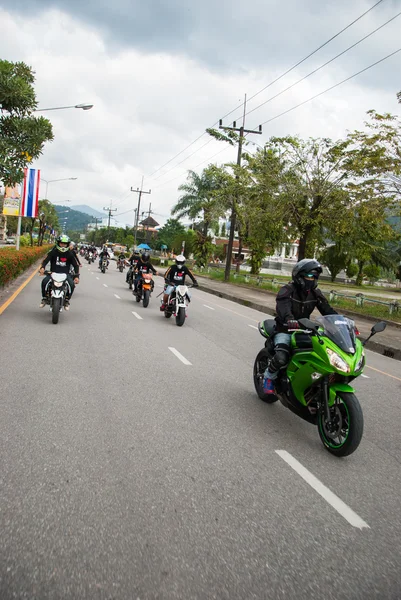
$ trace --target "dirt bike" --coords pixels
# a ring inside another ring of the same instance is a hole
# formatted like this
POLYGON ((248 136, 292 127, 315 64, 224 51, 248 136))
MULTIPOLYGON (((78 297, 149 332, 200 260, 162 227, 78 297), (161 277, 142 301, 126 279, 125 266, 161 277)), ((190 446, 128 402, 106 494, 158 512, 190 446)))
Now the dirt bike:
POLYGON ((124 271, 125 267, 125 260, 121 259, 118 259, 117 266, 117 267, 121 273, 124 271))
POLYGON ((137 286, 135 291, 133 292, 135 296, 138 303, 142 300, 143 302, 143 307, 147 307, 149 304, 151 293, 153 290, 154 285, 153 281, 153 277, 152 273, 142 273, 142 277, 137 282, 137 286))
POLYGON ((177 327, 178 326, 182 326, 185 322, 186 316, 186 312, 188 305, 190 301, 189 291, 189 287, 185 285, 179 285, 174 287, 174 289, 169 296, 165 307, 164 314, 165 318, 170 318, 173 314, 175 317, 177 327))
POLYGON ((260 399, 270 404, 279 400, 287 408, 311 424, 317 425, 320 438, 325 448, 332 454, 339 457, 350 455, 357 449, 362 438, 364 421, 361 406, 350 383, 364 372, 365 360, 364 345, 373 335, 384 330, 386 326, 386 322, 379 322, 372 327, 370 336, 362 343, 358 338, 353 321, 342 315, 330 315, 322 317, 318 317, 315 322, 305 318, 298 321, 304 329, 294 331, 291 336, 291 359, 286 369, 281 370, 275 382, 275 394, 266 394, 263 389, 264 372, 269 365, 274 355, 275 320, 265 320, 259 324, 259 331, 266 340, 264 349, 259 352, 255 360, 253 374, 255 389, 260 399))
POLYGON ((63 273, 53 273, 45 272, 46 275, 51 274, 51 279, 47 286, 46 293, 46 301, 49 306, 52 313, 52 323, 57 324, 59 320, 59 315, 63 310, 68 290, 68 284, 67 275, 63 273))

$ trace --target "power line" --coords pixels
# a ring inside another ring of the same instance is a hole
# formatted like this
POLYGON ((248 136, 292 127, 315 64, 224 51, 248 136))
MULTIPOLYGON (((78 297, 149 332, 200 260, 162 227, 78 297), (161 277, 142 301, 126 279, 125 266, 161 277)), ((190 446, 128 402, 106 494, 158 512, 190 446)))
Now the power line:
POLYGON ((365 36, 331 59, 315 69, 294 83, 257 106, 248 112, 247 111, 247 115, 250 115, 261 107, 265 105, 291 89, 314 74, 340 57, 367 39, 401 15, 401 10, 400 12, 383 24, 370 33, 365 36))
MULTIPOLYGON (((248 102, 273 85, 307 60, 335 39, 370 12, 385 0, 380 0, 363 13, 317 48, 282 74, 249 98, 248 102)), ((201 133, 195 140, 161 166, 154 171, 149 176, 149 178, 169 164, 182 154, 206 134, 206 132, 201 133)), ((244 103, 241 103, 239 107, 236 107, 224 115, 222 119, 227 117, 236 111, 243 108, 244 103)), ((220 122, 218 121, 211 126, 214 127, 220 122)), ((186 160, 185 159, 178 164, 180 164, 186 160)), ((165 175, 172 169, 163 174, 165 175)))
POLYGON ((250 97, 249 101, 253 99, 261 93, 270 87, 275 83, 280 80, 286 75, 302 64, 307 60, 332 41, 338 37, 344 32, 361 19, 365 16, 377 6, 385 0, 379 0, 379 1, 353 21, 332 37, 292 67, 273 81, 250 97))
POLYGON ((199 148, 186 157, 174 166, 172 167, 164 173, 154 178, 154 180, 158 180, 160 178, 164 176, 184 162, 198 152, 212 141, 214 140, 211 137, 208 141, 199 148))
POLYGON ((321 92, 304 101, 289 109, 269 119, 261 124, 264 125, 296 109, 317 98, 348 81, 372 68, 390 58, 401 51, 401 47, 395 51, 365 68, 352 75, 321 92))
MULTIPOLYGON (((328 92, 337 87, 361 74, 400 52, 401 48, 361 70, 345 79, 341 81, 321 92, 298 104, 283 112, 261 123, 264 125, 280 117, 285 115, 328 92)), ((206 162, 210 161, 216 156, 229 148, 225 147, 221 150, 220 150, 215 154, 208 158, 204 160, 193 168, 192 170, 194 170, 206 162)), ((161 184, 155 189, 157 189, 168 184, 182 176, 181 174, 166 182, 161 184)))

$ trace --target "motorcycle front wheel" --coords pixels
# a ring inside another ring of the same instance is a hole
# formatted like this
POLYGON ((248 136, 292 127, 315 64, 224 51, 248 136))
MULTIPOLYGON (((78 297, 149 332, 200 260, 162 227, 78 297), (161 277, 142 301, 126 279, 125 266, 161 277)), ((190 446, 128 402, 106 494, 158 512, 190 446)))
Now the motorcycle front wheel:
POLYGON ((150 295, 150 290, 144 290, 143 295, 143 306, 146 307, 149 305, 150 295))
POLYGON ((119 269, 122 274, 123 271, 123 267, 121 266, 120 265, 119 269))
POLYGON ((177 326, 181 326, 184 324, 185 320, 185 309, 184 307, 180 307, 177 312, 176 315, 176 324, 177 326))
POLYGON ((263 390, 263 383, 264 373, 268 365, 269 361, 271 357, 268 351, 264 347, 258 354, 255 360, 253 372, 253 379, 256 392, 259 398, 264 402, 271 404, 279 400, 275 394, 265 394, 263 390))
POLYGON ((52 322, 53 324, 57 324, 59 320, 60 311, 61 307, 61 302, 62 302, 61 298, 55 298, 54 300, 53 298, 52 309, 52 322))
POLYGON ((336 398, 334 405, 330 408, 330 415, 332 423, 331 428, 326 425, 324 411, 319 411, 318 418, 318 429, 321 440, 326 449, 332 454, 339 457, 347 456, 353 453, 358 447, 361 441, 363 434, 364 423, 363 414, 360 404, 357 398, 353 393, 345 392, 338 392, 336 398))

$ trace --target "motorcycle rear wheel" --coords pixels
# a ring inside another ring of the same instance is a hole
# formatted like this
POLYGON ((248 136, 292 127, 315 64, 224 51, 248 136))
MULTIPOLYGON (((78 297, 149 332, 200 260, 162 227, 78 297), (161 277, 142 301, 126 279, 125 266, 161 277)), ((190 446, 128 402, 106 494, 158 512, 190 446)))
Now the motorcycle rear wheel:
POLYGON ((274 394, 265 394, 263 390, 263 379, 264 373, 268 365, 269 361, 271 357, 270 353, 264 348, 258 354, 255 360, 253 372, 253 379, 256 392, 258 396, 262 401, 266 403, 271 404, 277 401, 278 397, 274 394))
POLYGON ((52 322, 53 324, 57 324, 59 320, 60 311, 61 307, 61 298, 55 298, 54 300, 53 298, 52 309, 52 322))
POLYGON ((119 269, 121 273, 122 273, 124 269, 123 270, 123 266, 120 266, 119 269))
POLYGON ((334 432, 329 432, 326 426, 323 410, 319 412, 317 422, 320 439, 327 450, 332 454, 338 457, 343 457, 352 454, 358 447, 361 441, 363 434, 364 424, 363 413, 359 402, 355 394, 347 392, 337 392, 336 402, 330 409, 331 416, 337 426, 334 432))

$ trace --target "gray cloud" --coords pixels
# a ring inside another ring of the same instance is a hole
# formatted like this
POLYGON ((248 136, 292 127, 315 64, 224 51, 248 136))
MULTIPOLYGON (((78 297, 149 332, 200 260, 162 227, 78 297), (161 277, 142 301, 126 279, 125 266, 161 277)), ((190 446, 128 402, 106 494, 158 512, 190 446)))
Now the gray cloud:
MULTIPOLYGON (((63 11, 80 20, 92 29, 101 31, 110 52, 124 47, 131 48, 147 53, 163 53, 186 56, 213 69, 241 74, 251 68, 257 69, 264 65, 288 65, 308 53, 374 4, 374 0, 357 0, 351 4, 346 0, 330 3, 313 0, 301 3, 297 0, 288 0, 284 3, 280 0, 204 0, 200 2, 190 2, 186 0, 116 0, 102 4, 95 0, 70 0, 66 3, 55 0, 3 0, 3 4, 9 11, 17 11, 25 15, 42 13, 52 8, 63 11)), ((312 63, 330 55, 361 37, 392 16, 401 8, 401 0, 385 0, 352 28, 320 53, 312 63)), ((369 61, 394 49, 399 37, 400 24, 395 22, 347 56, 346 63, 365 66, 369 61)))

